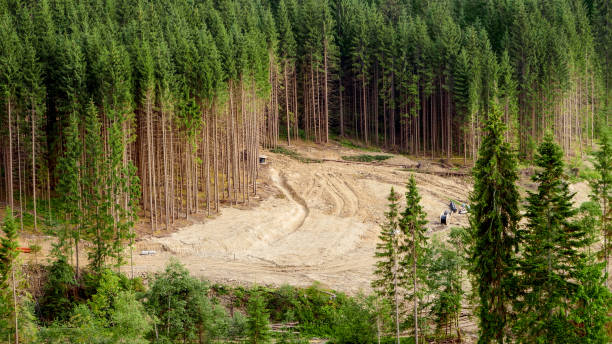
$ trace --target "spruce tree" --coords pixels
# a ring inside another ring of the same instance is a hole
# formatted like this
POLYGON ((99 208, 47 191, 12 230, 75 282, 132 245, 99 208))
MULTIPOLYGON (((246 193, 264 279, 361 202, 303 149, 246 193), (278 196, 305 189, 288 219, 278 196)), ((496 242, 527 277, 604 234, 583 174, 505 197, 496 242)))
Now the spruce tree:
MULTIPOLYGON (((612 135, 609 128, 601 124, 600 132, 599 149, 593 154, 595 158, 593 162, 594 168, 597 173, 595 178, 591 180, 590 184, 591 188, 591 198, 600 208, 600 213, 599 226, 603 240, 602 255, 605 262, 605 270, 606 275, 609 270, 610 250, 612 247, 611 239, 612 241, 612 135)), ((606 277, 606 286, 608 286, 608 282, 606 277)))
POLYGON ((418 320, 419 308, 423 293, 420 289, 423 279, 423 261, 426 251, 427 244, 426 229, 425 225, 427 222, 425 219, 426 215, 420 203, 421 198, 418 192, 414 176, 412 176, 407 184, 406 201, 406 207, 401 214, 399 225, 402 233, 403 239, 399 249, 403 257, 401 264, 404 272, 403 282, 407 291, 407 298, 413 302, 413 314, 415 343, 419 344, 419 322, 418 320))
POLYGON ((8 204, 11 210, 15 207, 14 202, 13 177, 14 171, 13 162, 14 158, 13 153, 14 127, 17 118, 16 113, 17 103, 17 90, 20 80, 20 65, 21 45, 12 19, 7 13, 0 16, 0 90, 1 94, 0 103, 2 106, 2 115, 3 127, 7 128, 8 134, 3 143, 7 148, 7 153, 6 163, 3 170, 6 176, 8 204))
POLYGON ((477 311, 480 323, 479 338, 478 343, 483 344, 492 342, 503 343, 505 340, 511 301, 513 297, 511 285, 514 267, 514 253, 517 247, 517 225, 520 218, 518 207, 519 195, 515 184, 518 178, 515 154, 511 150, 509 144, 504 141, 504 126, 500 119, 500 113, 495 109, 489 114, 485 128, 485 134, 474 170, 474 189, 471 195, 471 211, 469 219, 473 238, 470 261, 471 265, 470 271, 474 276, 475 286, 479 299, 479 307, 477 311))
POLYGON ((17 249, 18 245, 17 230, 17 225, 10 209, 7 209, 2 228, 3 235, 0 239, 0 334, 4 340, 7 336, 11 337, 15 333, 15 329, 18 327, 16 319, 18 305, 16 304, 15 291, 15 268, 14 263, 18 253, 17 249))
POLYGON ((381 231, 379 235, 379 242, 376 246, 375 258, 377 259, 374 273, 376 278, 371 284, 379 296, 388 300, 393 307, 395 321, 396 339, 399 344, 399 325, 400 321, 399 316, 399 303, 398 296, 401 286, 398 282, 400 270, 399 261, 400 258, 398 244, 400 237, 398 218, 398 204, 399 196, 392 187, 388 199, 388 212, 385 213, 386 222, 381 227, 381 231))
POLYGON ((4 286, 8 279, 9 278, 13 263, 18 254, 17 247, 18 247, 17 230, 17 225, 10 209, 6 209, 6 213, 2 228, 3 235, 0 239, 0 286, 4 286))
POLYGON ((113 226, 105 226, 105 216, 107 209, 103 199, 104 192, 102 180, 105 174, 103 170, 104 165, 103 148, 103 144, 101 136, 101 124, 99 120, 97 110, 92 101, 87 108, 84 120, 84 146, 86 159, 84 160, 83 169, 82 187, 83 191, 83 200, 85 204, 83 218, 87 239, 91 241, 93 245, 88 254, 90 265, 95 272, 101 272, 107 258, 111 252, 110 244, 112 243, 113 233, 113 226))
POLYGON ((578 212, 572 205, 572 194, 569 189, 564 170, 563 153, 561 149, 554 141, 552 134, 548 133, 539 147, 535 156, 535 163, 539 170, 532 178, 538 185, 538 192, 529 192, 527 210, 525 215, 528 221, 526 228, 519 230, 519 236, 522 248, 522 253, 518 261, 520 295, 514 304, 514 310, 518 314, 514 328, 517 339, 522 343, 550 342, 555 343, 565 342, 571 337, 574 327, 566 316, 573 306, 571 300, 576 291, 579 268, 586 255, 583 250, 588 242, 585 230, 573 219, 578 212))
POLYGON ((248 317, 247 324, 247 331, 250 344, 260 344, 269 343, 271 335, 269 327, 269 315, 265 308, 265 301, 259 293, 251 294, 247 308, 248 317))
POLYGON ((55 256, 61 259, 68 260, 72 252, 72 238, 77 245, 80 238, 80 234, 77 228, 81 222, 81 210, 80 203, 81 199, 80 186, 81 181, 80 174, 81 143, 79 139, 79 135, 78 118, 76 112, 70 112, 68 124, 64 131, 64 135, 65 141, 63 154, 60 158, 58 164, 58 180, 57 191, 60 196, 59 209, 64 215, 63 221, 61 225, 56 227, 56 235, 58 239, 53 245, 53 251, 55 256))

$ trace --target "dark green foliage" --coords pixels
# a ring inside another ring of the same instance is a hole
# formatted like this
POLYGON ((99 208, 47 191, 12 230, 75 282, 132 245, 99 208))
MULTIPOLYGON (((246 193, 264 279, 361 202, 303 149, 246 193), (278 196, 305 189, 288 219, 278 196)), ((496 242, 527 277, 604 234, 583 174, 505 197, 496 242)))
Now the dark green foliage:
POLYGON ((406 207, 400 215, 399 226, 402 233, 402 241, 400 244, 399 250, 403 257, 400 263, 402 267, 403 272, 400 277, 406 291, 406 299, 413 302, 413 311, 410 319, 415 332, 424 324, 418 324, 418 314, 424 294, 420 287, 424 280, 424 260, 427 246, 426 227, 425 213, 420 203, 421 198, 417 189, 414 176, 411 176, 407 184, 407 192, 405 193, 406 203, 406 207))
POLYGON ((600 234, 603 238, 602 256, 606 264, 606 272, 609 266, 610 250, 612 247, 612 135, 610 129, 602 124, 600 130, 600 146, 598 150, 593 153, 594 157, 593 163, 596 176, 590 180, 591 191, 591 199, 599 208, 599 215, 598 226, 600 230, 600 234))
POLYGON ((257 293, 251 295, 247 307, 247 313, 248 317, 247 324, 247 334, 249 343, 254 344, 262 344, 270 342, 271 335, 269 325, 269 315, 265 307, 265 302, 261 295, 257 293))
POLYGON ((398 287, 394 285, 394 278, 397 277, 400 257, 398 250, 399 237, 398 204, 399 196, 392 187, 388 199, 388 212, 385 213, 386 222, 381 226, 381 230, 376 248, 375 256, 377 260, 374 273, 375 277, 371 284, 378 294, 384 298, 395 304, 394 298, 398 287))
POLYGON ((516 186, 518 176, 515 156, 504 139, 504 126, 500 119, 500 111, 493 110, 487 120, 484 138, 474 170, 474 190, 471 196, 470 226, 473 238, 470 259, 471 267, 470 271, 473 275, 479 299, 478 317, 480 322, 479 343, 503 342, 506 335, 511 301, 513 297, 512 278, 515 264, 514 256, 518 243, 516 235, 517 225, 520 218, 518 207, 519 196, 516 186))
POLYGON ((527 343, 546 341, 561 342, 572 337, 572 326, 566 317, 570 305, 569 300, 575 292, 577 269, 579 262, 585 259, 585 255, 579 249, 585 245, 585 232, 573 219, 577 212, 572 205, 572 197, 565 179, 561 148, 553 142, 553 137, 549 133, 538 148, 534 163, 539 169, 532 178, 538 185, 538 192, 529 194, 527 200, 528 204, 525 216, 528 220, 527 228, 518 232, 524 250, 518 266, 520 272, 519 283, 521 294, 515 303, 514 309, 518 314, 516 331, 519 341, 527 343))
POLYGON ((13 267, 14 262, 18 255, 17 246, 18 248, 17 225, 13 216, 10 208, 8 208, 2 224, 2 231, 3 235, 0 239, 0 286, 3 286, 3 289, 7 287, 6 283, 10 276, 10 272, 13 267))
MULTIPOLYGON (((14 262, 18 255, 17 227, 15 220, 10 211, 8 208, 3 222, 2 229, 3 234, 0 238, 0 329, 8 329, 12 328, 13 301, 11 292, 12 288, 11 281, 12 273, 15 266, 14 262)), ((5 333, 5 330, 0 330, 0 334, 8 336, 10 332, 5 333)))
POLYGON ((40 318, 44 321, 49 323, 56 320, 63 321, 68 320, 72 312, 75 300, 77 283, 74 278, 74 271, 64 258, 59 258, 49 267, 48 274, 48 280, 44 287, 44 292, 40 302, 40 318))
POLYGON ((350 161, 365 162, 377 162, 386 160, 392 157, 393 156, 387 155, 373 155, 361 154, 363 155, 351 156, 342 156, 343 161, 344 160, 350 161))

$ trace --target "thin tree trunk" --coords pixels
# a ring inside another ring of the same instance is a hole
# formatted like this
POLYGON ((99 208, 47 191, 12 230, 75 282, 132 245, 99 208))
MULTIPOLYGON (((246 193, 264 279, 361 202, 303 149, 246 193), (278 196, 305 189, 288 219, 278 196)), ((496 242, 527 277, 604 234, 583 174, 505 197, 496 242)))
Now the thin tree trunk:
POLYGON ((8 125, 9 137, 9 146, 7 177, 8 175, 8 189, 9 203, 11 216, 13 216, 14 208, 14 196, 13 183, 14 185, 13 178, 13 169, 12 165, 13 161, 12 130, 12 112, 10 96, 7 102, 8 125))
POLYGON ((17 141, 18 173, 19 195, 20 220, 20 228, 22 233, 24 231, 23 216, 24 211, 23 210, 23 196, 24 196, 22 192, 22 179, 21 158, 20 135, 20 127, 18 122, 17 125, 17 141))
POLYGON ((11 269, 12 279, 12 286, 13 302, 14 312, 15 334, 15 344, 19 344, 19 334, 18 313, 17 301, 16 292, 16 285, 14 269, 14 261, 11 269))
MULTIPOLYGON (((328 144, 329 138, 329 108, 328 85, 328 73, 327 42, 326 38, 324 40, 324 99, 325 105, 324 109, 325 115, 324 124, 325 126, 324 130, 325 136, 324 142, 328 144)), ((323 26, 324 36, 326 37, 325 22, 323 26)))
POLYGON ((412 227, 412 234, 413 248, 412 252, 413 256, 413 273, 414 307, 413 305, 414 313, 415 335, 415 344, 419 344, 419 338, 418 315, 418 298, 417 279, 417 275, 416 258, 417 260, 416 253, 416 229, 412 227))
MULTIPOLYGON (((32 149, 32 185, 33 201, 34 223, 34 230, 37 231, 37 215, 36 192, 36 163, 35 157, 36 153, 35 148, 35 126, 36 124, 34 107, 31 113, 31 135, 32 145, 31 143, 32 149)), ((31 106, 34 106, 33 101, 31 106)))

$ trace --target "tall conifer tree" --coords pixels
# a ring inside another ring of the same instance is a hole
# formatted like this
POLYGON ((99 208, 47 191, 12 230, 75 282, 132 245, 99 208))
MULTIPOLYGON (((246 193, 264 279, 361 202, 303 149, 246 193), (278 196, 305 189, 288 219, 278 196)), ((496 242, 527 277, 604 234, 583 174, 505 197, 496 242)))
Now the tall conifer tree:
POLYGON ((515 154, 511 150, 509 145, 504 139, 505 127, 501 121, 499 111, 495 109, 489 114, 485 129, 485 135, 474 170, 474 190, 471 196, 472 209, 469 219, 474 242, 471 252, 471 272, 474 276, 475 288, 479 297, 479 306, 477 312, 480 324, 478 344, 484 344, 494 342, 505 343, 511 300, 513 296, 511 287, 514 267, 514 253, 517 247, 517 225, 520 218, 518 207, 519 195, 515 184, 518 178, 515 154))
POLYGON ((538 185, 538 192, 529 192, 526 216, 528 220, 526 228, 519 231, 519 237, 523 248, 521 256, 518 260, 520 295, 514 304, 514 311, 517 312, 516 333, 519 342, 524 343, 550 342, 555 343, 567 342, 572 336, 574 326, 566 316, 572 307, 571 299, 577 290, 581 262, 586 258, 585 247, 587 243, 587 234, 574 218, 578 211, 572 205, 573 194, 569 190, 564 171, 563 154, 561 149, 553 140, 552 134, 548 133, 545 137, 535 156, 535 163, 539 170, 532 178, 538 185))
MULTIPOLYGON (((600 147, 594 154, 594 168, 598 175, 591 181, 591 199, 599 205, 601 215, 599 221, 600 230, 603 238, 603 244, 602 253, 605 264, 605 269, 606 275, 610 265, 610 250, 612 247, 611 239, 612 241, 612 135, 609 128, 602 125, 600 129, 600 147)), ((608 286, 607 277, 606 279, 606 286, 608 286)))
POLYGON ((407 290, 407 298, 413 302, 413 314, 415 343, 419 344, 419 321, 418 317, 419 311, 420 301, 423 295, 422 291, 419 289, 422 283, 423 275, 422 266, 427 244, 426 229, 425 224, 428 222, 424 219, 426 215, 420 203, 421 198, 418 192, 414 176, 412 176, 407 184, 406 201, 406 207, 401 214, 399 223, 403 236, 403 241, 400 247, 400 252, 404 255, 401 264, 404 271, 403 281, 407 290))
POLYGON ((388 199, 388 212, 385 213, 386 222, 381 227, 381 231, 379 235, 379 243, 377 243, 375 255, 377 259, 375 271, 376 279, 372 282, 372 286, 381 297, 386 299, 394 306, 396 339, 399 344, 399 326, 400 322, 399 315, 399 301, 398 299, 401 286, 399 272, 399 264, 400 256, 398 244, 400 236, 398 217, 398 204, 399 196, 392 187, 388 199))

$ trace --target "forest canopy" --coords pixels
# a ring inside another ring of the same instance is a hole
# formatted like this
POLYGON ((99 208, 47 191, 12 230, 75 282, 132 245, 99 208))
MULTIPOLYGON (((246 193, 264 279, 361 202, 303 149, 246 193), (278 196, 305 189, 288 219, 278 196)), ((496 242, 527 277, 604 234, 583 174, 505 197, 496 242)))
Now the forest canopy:
POLYGON ((139 207, 154 226, 167 226, 177 218, 205 209, 209 214, 218 210, 220 201, 232 203, 247 202, 256 189, 258 147, 276 147, 280 141, 302 139, 325 142, 340 136, 414 155, 437 157, 461 157, 474 162, 483 137, 484 120, 494 106, 502 110, 506 139, 523 159, 532 159, 537 145, 549 129, 567 155, 582 155, 596 140, 598 124, 610 125, 610 88, 611 6, 607 0, 505 1, 456 0, 432 1, 388 0, 182 0, 144 1, 1 0, 0 5, 0 134, 2 161, 0 165, 0 199, 14 208, 32 207, 36 229, 36 211, 45 198, 50 213, 55 195, 62 194, 60 209, 76 214, 67 222, 76 227, 79 217, 92 216, 127 230, 139 207), (91 214, 86 209, 102 209, 113 219, 91 214))

